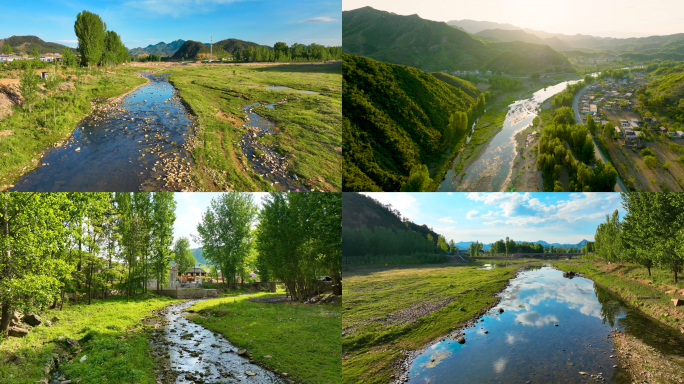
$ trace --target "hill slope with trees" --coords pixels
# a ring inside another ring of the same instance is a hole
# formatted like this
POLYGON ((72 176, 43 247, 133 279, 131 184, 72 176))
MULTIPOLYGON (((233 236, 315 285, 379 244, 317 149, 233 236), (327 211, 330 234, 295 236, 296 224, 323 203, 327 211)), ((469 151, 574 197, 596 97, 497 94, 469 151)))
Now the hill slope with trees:
POLYGON ((372 259, 380 256, 420 254, 440 254, 434 261, 430 258, 418 260, 430 260, 434 262, 440 262, 445 260, 445 252, 448 248, 445 238, 441 236, 426 225, 420 225, 412 222, 402 217, 400 212, 393 209, 391 205, 386 205, 366 195, 355 193, 344 193, 342 200, 343 205, 342 224, 343 242, 342 240, 343 257, 366 257, 363 263, 373 263, 372 259))
POLYGON ((384 63, 360 56, 343 54, 343 152, 344 156, 343 187, 344 191, 368 191, 427 190, 431 182, 427 166, 433 166, 432 175, 439 174, 443 165, 449 163, 444 154, 456 149, 458 144, 466 135, 474 115, 473 111, 484 106, 484 94, 474 97, 465 92, 462 87, 473 93, 472 85, 445 74, 439 76, 459 86, 454 86, 430 74, 415 68, 384 63))
POLYGON ((522 72, 535 71, 550 67, 570 65, 567 58, 546 45, 517 42, 489 43, 443 22, 437 22, 423 19, 416 15, 402 16, 365 7, 343 13, 343 49, 345 53, 352 53, 391 63, 411 66, 431 71, 466 69, 485 69, 508 72, 522 72))
POLYGON ((0 40, 0 47, 6 44, 11 46, 15 54, 29 54, 33 48, 35 46, 39 54, 52 53, 61 53, 66 48, 68 48, 75 52, 74 49, 58 43, 45 42, 45 41, 36 36, 28 35, 30 36, 14 36, 0 40))

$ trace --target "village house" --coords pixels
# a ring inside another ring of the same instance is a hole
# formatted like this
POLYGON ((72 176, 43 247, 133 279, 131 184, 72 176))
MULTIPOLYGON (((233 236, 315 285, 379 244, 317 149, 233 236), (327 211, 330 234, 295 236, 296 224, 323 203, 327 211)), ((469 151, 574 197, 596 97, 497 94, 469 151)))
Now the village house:
POLYGON ((178 274, 181 279, 181 281, 191 281, 193 282, 200 278, 204 280, 207 276, 207 272, 200 268, 195 268, 188 269, 181 277, 180 273, 178 274))

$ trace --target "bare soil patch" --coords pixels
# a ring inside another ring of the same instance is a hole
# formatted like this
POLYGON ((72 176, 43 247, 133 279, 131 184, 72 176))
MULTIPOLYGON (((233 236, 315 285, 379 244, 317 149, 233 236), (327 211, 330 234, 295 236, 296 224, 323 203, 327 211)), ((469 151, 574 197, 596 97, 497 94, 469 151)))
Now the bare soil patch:
POLYGON ((627 370, 631 375, 634 383, 652 383, 656 382, 667 383, 684 383, 684 378, 681 373, 684 366, 684 357, 678 356, 667 356, 657 351, 653 348, 645 344, 634 337, 621 332, 615 329, 612 333, 612 337, 615 343, 617 356, 621 367, 627 370))

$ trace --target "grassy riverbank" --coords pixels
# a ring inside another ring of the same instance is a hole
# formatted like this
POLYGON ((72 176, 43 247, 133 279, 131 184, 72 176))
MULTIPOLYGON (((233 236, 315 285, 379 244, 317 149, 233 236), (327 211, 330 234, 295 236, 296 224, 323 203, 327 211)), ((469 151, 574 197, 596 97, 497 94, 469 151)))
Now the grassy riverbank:
POLYGON ((54 353, 72 352, 69 356, 70 362, 63 360, 60 364, 60 371, 64 377, 77 383, 156 383, 155 362, 151 355, 149 342, 151 327, 142 323, 142 319, 153 315, 154 311, 178 301, 162 297, 149 298, 144 294, 131 299, 131 303, 126 303, 125 297, 116 297, 105 300, 93 300, 90 306, 85 303, 65 303, 63 310, 49 310, 38 313, 44 321, 59 318, 50 328, 43 325, 33 328, 29 334, 22 338, 11 338, 0 342, 0 383, 21 383, 32 384, 48 377, 45 367, 50 367, 54 353), (77 339, 80 343, 80 350, 69 350, 61 338, 77 339), (84 362, 79 362, 83 356, 87 356, 84 362))
POLYGON ((527 260, 512 261, 512 266, 487 270, 477 270, 481 264, 455 264, 357 268, 346 271, 343 299, 345 309, 343 319, 343 383, 388 383, 400 372, 399 365, 409 352, 417 350, 434 340, 464 325, 467 321, 496 303, 495 294, 504 288, 508 280, 515 276, 515 270, 527 260))
POLYGON ((297 175, 313 188, 326 191, 341 191, 341 133, 342 115, 341 64, 328 64, 267 65, 263 66, 229 65, 192 67, 174 67, 168 70, 170 79, 189 108, 198 117, 200 126, 193 151, 195 163, 195 181, 201 190, 270 191, 274 187, 250 168, 239 144, 245 131, 241 127, 244 123, 245 114, 240 110, 243 106, 257 102, 273 103, 288 98, 298 98, 270 109, 265 107, 253 108, 257 113, 275 123, 279 133, 258 138, 261 143, 273 145, 276 152, 287 157, 289 172, 297 175), (286 86, 295 90, 312 91, 319 94, 305 94, 288 91, 279 91, 263 89, 272 86, 286 86))
POLYGON ((213 331, 221 334, 237 347, 246 349, 255 361, 271 370, 276 370, 299 382, 310 384, 341 383, 341 307, 337 305, 314 305, 289 302, 275 303, 252 302, 247 299, 283 296, 284 291, 273 294, 265 293, 209 300, 194 305, 191 309, 200 312, 207 311, 215 316, 188 315, 191 320, 213 331))
MULTIPOLYGON (((13 184, 24 174, 38 165, 41 153, 46 149, 68 138, 78 123, 92 111, 91 98, 109 98, 123 94, 146 82, 144 78, 138 77, 137 72, 144 69, 120 67, 106 71, 93 71, 89 74, 79 73, 74 70, 58 70, 59 81, 54 88, 47 87, 44 81, 40 85, 45 89, 38 91, 39 97, 31 112, 27 112, 17 105, 11 106, 11 114, 0 120, 0 190, 6 189, 13 184)), ((21 76, 18 71, 3 74, 9 78, 21 76)))

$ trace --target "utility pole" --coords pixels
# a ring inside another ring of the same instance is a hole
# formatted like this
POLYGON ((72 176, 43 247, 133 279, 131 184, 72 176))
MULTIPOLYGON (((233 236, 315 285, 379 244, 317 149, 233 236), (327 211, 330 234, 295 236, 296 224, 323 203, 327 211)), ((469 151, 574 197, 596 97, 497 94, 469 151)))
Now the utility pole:
POLYGON ((210 62, 212 61, 213 57, 213 36, 211 36, 210 45, 210 62))

